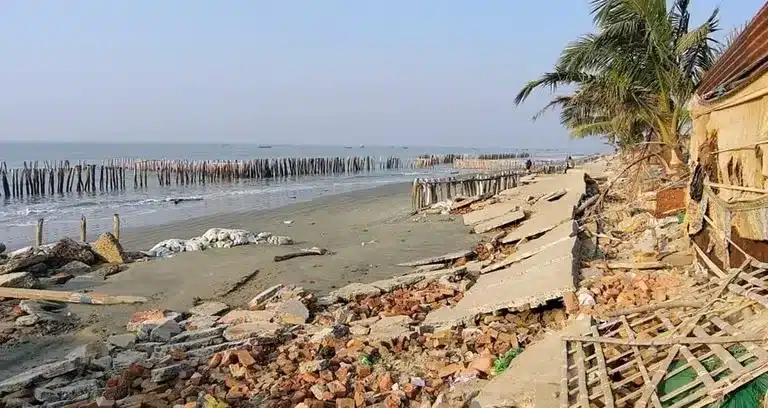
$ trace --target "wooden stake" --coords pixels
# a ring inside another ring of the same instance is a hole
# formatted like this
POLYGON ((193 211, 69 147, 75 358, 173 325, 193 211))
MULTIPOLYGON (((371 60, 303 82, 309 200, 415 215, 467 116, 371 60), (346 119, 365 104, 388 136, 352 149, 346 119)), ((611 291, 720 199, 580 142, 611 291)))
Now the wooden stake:
POLYGON ((562 338, 567 341, 620 345, 647 347, 678 345, 717 344, 727 344, 747 342, 767 342, 768 338, 756 335, 745 335, 741 336, 717 336, 695 337, 683 337, 668 339, 634 340, 628 340, 615 338, 603 337, 575 336, 566 336, 562 338))
POLYGON ((87 242, 87 222, 86 218, 83 214, 81 217, 80 230, 80 238, 81 242, 87 242))
POLYGON ((114 214, 113 217, 113 234, 119 241, 120 235, 120 219, 118 214, 114 214))
POLYGON ((43 230, 44 218, 40 218, 37 220, 36 229, 35 242, 35 246, 38 247, 42 245, 43 235, 43 230))

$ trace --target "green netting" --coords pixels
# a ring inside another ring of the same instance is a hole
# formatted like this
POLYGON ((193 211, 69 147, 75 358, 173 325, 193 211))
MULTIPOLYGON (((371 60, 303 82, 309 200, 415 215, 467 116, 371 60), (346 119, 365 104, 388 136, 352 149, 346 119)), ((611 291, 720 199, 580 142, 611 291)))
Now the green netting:
MULTIPOLYGON (((757 408, 761 406, 763 400, 768 392, 768 373, 757 378, 729 395, 721 402, 715 403, 709 406, 709 408, 757 408)), ((695 371, 691 368, 688 368, 660 383, 658 389, 661 395, 666 395, 692 382, 697 376, 695 371)), ((663 408, 670 407, 698 389, 700 387, 695 387, 684 392, 672 399, 662 403, 663 408)), ((712 357, 703 361, 702 364, 708 372, 712 372, 722 365, 721 361, 715 357, 712 357)), ((735 357, 733 358, 738 358, 748 351, 742 346, 738 345, 734 345, 727 350, 735 357)), ((686 361, 680 360, 675 360, 668 370, 673 371, 684 365, 686 361)))

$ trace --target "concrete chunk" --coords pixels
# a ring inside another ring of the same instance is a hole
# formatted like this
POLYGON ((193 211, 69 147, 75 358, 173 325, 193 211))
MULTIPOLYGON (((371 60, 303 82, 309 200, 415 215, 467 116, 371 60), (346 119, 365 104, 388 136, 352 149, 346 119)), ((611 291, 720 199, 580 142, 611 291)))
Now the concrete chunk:
POLYGON ((224 303, 220 302, 206 302, 196 306, 189 309, 189 311, 192 315, 207 316, 211 316, 218 315, 228 310, 229 306, 224 303))
POLYGON ((309 311, 303 303, 295 299, 289 299, 277 305, 274 310, 279 321, 284 324, 302 324, 306 322, 309 317, 309 311))
POLYGON ((575 291, 574 276, 578 275, 578 256, 580 249, 578 238, 570 237, 532 257, 499 271, 482 275, 455 307, 438 309, 429 313, 425 321, 425 325, 440 326, 452 326, 466 322, 478 314, 509 308, 514 309, 528 306, 537 307, 550 300, 560 298, 566 291, 575 291))
POLYGON ((234 341, 255 338, 266 340, 272 340, 276 339, 283 326, 278 324, 267 322, 252 322, 250 323, 242 323, 229 327, 224 331, 223 336, 227 341, 234 341))
POLYGON ((78 369, 85 363, 80 359, 76 358, 52 363, 36 367, 23 373, 0 382, 0 393, 9 393, 18 391, 23 389, 28 388, 36 382, 42 379, 51 379, 78 369))
POLYGON ((422 259, 414 261, 403 263, 398 264, 398 266, 408 266, 415 267, 419 266, 439 263, 443 263, 455 260, 460 258, 469 256, 475 252, 472 250, 463 250, 438 256, 427 258, 422 259))
POLYGON ((514 211, 518 209, 521 203, 518 201, 514 200, 510 201, 492 204, 484 208, 468 213, 463 216, 464 225, 473 225, 481 223, 514 211))
POLYGON ((282 284, 277 284, 263 291, 257 295, 248 303, 249 309, 254 310, 260 309, 263 305, 273 297, 283 286, 282 284))
POLYGON ((373 296, 378 295, 382 292, 380 289, 372 285, 360 283, 352 283, 348 285, 331 292, 329 295, 335 297, 348 301, 353 300, 359 297, 373 296))
POLYGON ((257 311, 245 310, 233 310, 228 313, 219 319, 219 323, 228 324, 235 324, 255 322, 268 322, 275 317, 275 312, 270 310, 257 311))
POLYGON ((9 273, 4 275, 0 275, 0 287, 17 288, 29 289, 34 288, 39 285, 39 281, 29 272, 15 272, 13 273, 9 273))
POLYGON ((514 223, 525 219, 526 215, 523 210, 517 210, 491 219, 476 225, 473 229, 475 233, 482 233, 514 223))

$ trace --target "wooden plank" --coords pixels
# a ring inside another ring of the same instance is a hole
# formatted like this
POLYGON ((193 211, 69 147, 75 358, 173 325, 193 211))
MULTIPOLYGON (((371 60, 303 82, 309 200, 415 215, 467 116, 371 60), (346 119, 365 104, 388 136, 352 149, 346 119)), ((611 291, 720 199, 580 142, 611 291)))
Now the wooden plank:
POLYGON ((587 387, 585 361, 586 359, 582 343, 580 342, 572 342, 573 345, 576 351, 576 356, 575 360, 577 369, 578 387, 578 400, 581 408, 590 408, 589 397, 587 387))
MULTIPOLYGON (((729 323, 717 316, 712 316, 709 320, 719 328, 724 331, 730 335, 739 335, 744 332, 738 330, 733 326, 729 323)), ((768 361, 768 353, 762 348, 758 346, 753 343, 741 343, 746 349, 759 359, 763 361, 768 361)))
POLYGON ((691 242, 693 247, 703 262, 705 263, 709 270, 719 277, 722 278, 726 278, 727 275, 718 267, 713 262, 699 246, 696 242, 692 240, 691 242))
POLYGON ((148 299, 144 297, 130 296, 115 296, 93 292, 89 293, 84 293, 60 291, 11 288, 0 288, 0 298, 24 299, 58 301, 62 302, 101 305, 130 304, 146 302, 148 299))
MULTIPOLYGON (((607 375, 607 368, 602 347, 600 344, 594 344, 595 354, 597 358, 598 372, 601 387, 603 392, 604 406, 607 408, 615 408, 611 382, 607 375)), ((591 332, 596 337, 600 337, 596 327, 592 325, 591 332)))
MULTIPOLYGON (((723 347, 717 344, 707 345, 723 363, 728 367, 732 374, 737 375, 741 375, 745 370, 743 366, 723 347)), ((709 335, 701 327, 697 327, 693 330, 693 334, 700 337, 704 337, 709 335)))
POLYGON ((569 408, 569 393, 568 386, 569 366, 569 362, 568 341, 562 341, 563 353, 563 374, 562 378, 560 382, 560 408, 569 408))

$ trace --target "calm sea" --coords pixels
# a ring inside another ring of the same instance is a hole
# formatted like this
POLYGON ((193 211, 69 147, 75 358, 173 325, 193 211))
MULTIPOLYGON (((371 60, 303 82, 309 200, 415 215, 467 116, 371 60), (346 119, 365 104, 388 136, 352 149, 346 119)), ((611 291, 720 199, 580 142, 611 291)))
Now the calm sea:
MULTIPOLYGON (((81 215, 87 218, 89 231, 106 231, 111 229, 113 214, 119 213, 123 228, 130 228, 171 223, 192 217, 249 210, 275 208, 299 201, 307 201, 318 197, 369 188, 388 183, 409 182, 416 177, 445 176, 453 170, 445 165, 430 169, 404 169, 328 177, 311 176, 285 179, 243 181, 234 183, 159 187, 150 175, 150 188, 134 191, 131 179, 127 181, 127 188, 124 192, 78 194, 17 200, 3 198, 0 202, 0 240, 11 249, 33 244, 34 226, 38 218, 45 218, 45 241, 52 241, 65 236, 77 237, 81 215), (203 199, 174 205, 166 198, 188 198, 193 197, 203 199)), ((410 159, 422 154, 473 154, 511 152, 516 150, 432 147, 374 146, 298 146, 276 145, 266 148, 253 144, 104 144, 82 143, 14 143, 0 142, 0 162, 6 162, 9 168, 20 166, 26 161, 54 161, 66 159, 71 162, 84 161, 95 164, 109 158, 177 159, 200 160, 243 160, 268 157, 393 156, 410 159)), ((533 149, 528 151, 534 158, 549 159, 562 159, 569 155, 585 154, 590 152, 566 152, 553 149, 533 149)))

